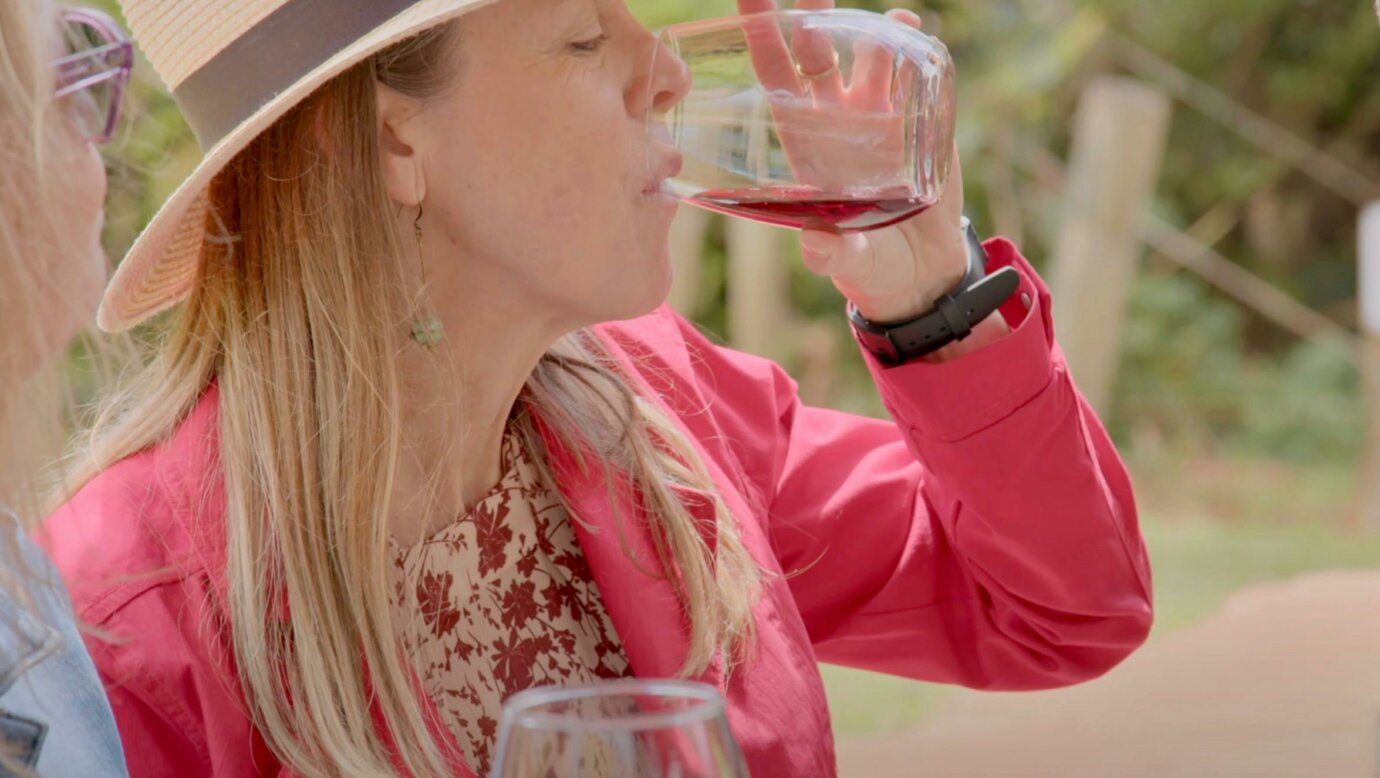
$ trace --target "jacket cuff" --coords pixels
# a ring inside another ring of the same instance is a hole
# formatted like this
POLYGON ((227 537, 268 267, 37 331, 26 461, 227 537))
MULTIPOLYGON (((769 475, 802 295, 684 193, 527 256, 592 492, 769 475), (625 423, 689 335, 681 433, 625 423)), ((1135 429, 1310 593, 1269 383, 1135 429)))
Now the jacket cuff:
POLYGON ((1016 268, 1022 279, 1018 291, 1000 310, 1013 332, 980 350, 940 363, 914 362, 898 366, 885 366, 865 348, 860 348, 885 404, 895 420, 922 437, 939 441, 957 441, 971 436, 1007 418, 1040 394, 1049 385, 1056 365, 1063 362, 1054 341, 1050 295, 1042 280, 1010 241, 999 238, 985 243, 989 256, 989 272, 1008 266, 1016 268))

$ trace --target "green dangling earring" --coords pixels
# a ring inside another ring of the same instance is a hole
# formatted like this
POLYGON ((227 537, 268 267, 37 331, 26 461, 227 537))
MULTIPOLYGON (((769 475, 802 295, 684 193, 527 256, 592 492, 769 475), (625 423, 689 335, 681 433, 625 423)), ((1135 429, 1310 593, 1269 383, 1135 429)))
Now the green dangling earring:
MULTIPOLYGON (((412 337, 418 344, 429 348, 441 342, 444 337, 443 325, 440 319, 428 310, 423 317, 413 321, 412 329, 412 337)), ((422 244, 423 235, 421 223, 423 210, 419 203, 419 210, 414 225, 414 234, 417 245, 422 274, 422 287, 424 295, 428 283, 422 244)))
POLYGON ((430 347, 440 342, 444 335, 443 326, 440 320, 435 317, 431 317, 425 320, 418 320, 413 322, 412 338, 422 346, 430 347))

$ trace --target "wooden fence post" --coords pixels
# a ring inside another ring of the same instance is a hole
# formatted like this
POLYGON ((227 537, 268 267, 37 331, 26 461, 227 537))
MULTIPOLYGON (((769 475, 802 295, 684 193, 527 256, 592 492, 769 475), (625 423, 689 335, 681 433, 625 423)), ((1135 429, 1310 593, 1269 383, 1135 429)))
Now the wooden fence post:
MULTIPOLYGON (((790 293, 791 266, 785 255, 785 238, 789 233, 784 229, 737 218, 728 218, 726 235, 727 261, 727 326, 729 343, 736 348, 781 362, 789 356, 794 347, 790 293)), ((765 128, 773 126, 769 114, 770 106, 765 100, 753 107, 760 114, 750 126, 758 128, 749 139, 746 166, 755 173, 759 181, 770 178, 770 137, 765 128)))
POLYGON ((778 361, 786 360, 793 348, 792 313, 789 297, 791 266, 784 250, 787 232, 780 228, 730 217, 727 221, 727 337, 732 347, 778 361))
POLYGON ((1366 416, 1366 434, 1361 483, 1362 526, 1369 531, 1380 531, 1380 200, 1370 204, 1362 210, 1358 238, 1359 284, 1362 325, 1362 332, 1360 352, 1366 416))
POLYGON ((836 398, 839 380, 838 363, 843 341, 832 323, 825 319, 801 324, 798 342, 800 365, 798 381, 800 398, 807 406, 830 407, 836 398))
POLYGON ((1051 286, 1054 297, 1054 318, 1060 342, 1081 389, 1100 414, 1108 411, 1119 358, 1122 327, 1131 287, 1141 255, 1140 227, 1156 185, 1168 137, 1172 103, 1163 93, 1132 79, 1105 75, 1094 80, 1083 92, 1075 123, 1073 145, 1065 196, 1063 223, 1055 251, 1051 286))

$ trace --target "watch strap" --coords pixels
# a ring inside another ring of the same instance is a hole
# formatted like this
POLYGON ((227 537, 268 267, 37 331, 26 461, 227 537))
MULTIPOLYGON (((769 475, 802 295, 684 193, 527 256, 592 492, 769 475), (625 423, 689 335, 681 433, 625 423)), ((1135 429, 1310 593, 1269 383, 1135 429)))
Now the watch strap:
POLYGON ((964 224, 969 256, 969 270, 964 280, 954 292, 941 297, 931 311, 909 321, 887 324, 868 321, 854 306, 849 305, 849 316, 862 344, 886 365, 898 365, 932 353, 951 343, 965 339, 971 334, 974 327, 997 310, 1018 291, 1021 281, 1018 271, 1008 266, 989 275, 985 273, 986 253, 970 223, 964 224))

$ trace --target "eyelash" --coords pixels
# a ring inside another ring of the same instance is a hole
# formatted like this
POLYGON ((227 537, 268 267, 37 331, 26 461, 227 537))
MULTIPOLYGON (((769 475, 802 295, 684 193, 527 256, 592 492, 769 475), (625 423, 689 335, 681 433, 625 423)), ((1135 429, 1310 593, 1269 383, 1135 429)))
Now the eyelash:
POLYGON ((604 33, 597 37, 589 40, 570 44, 572 49, 581 54, 592 54, 598 52, 610 38, 610 34, 604 33))

